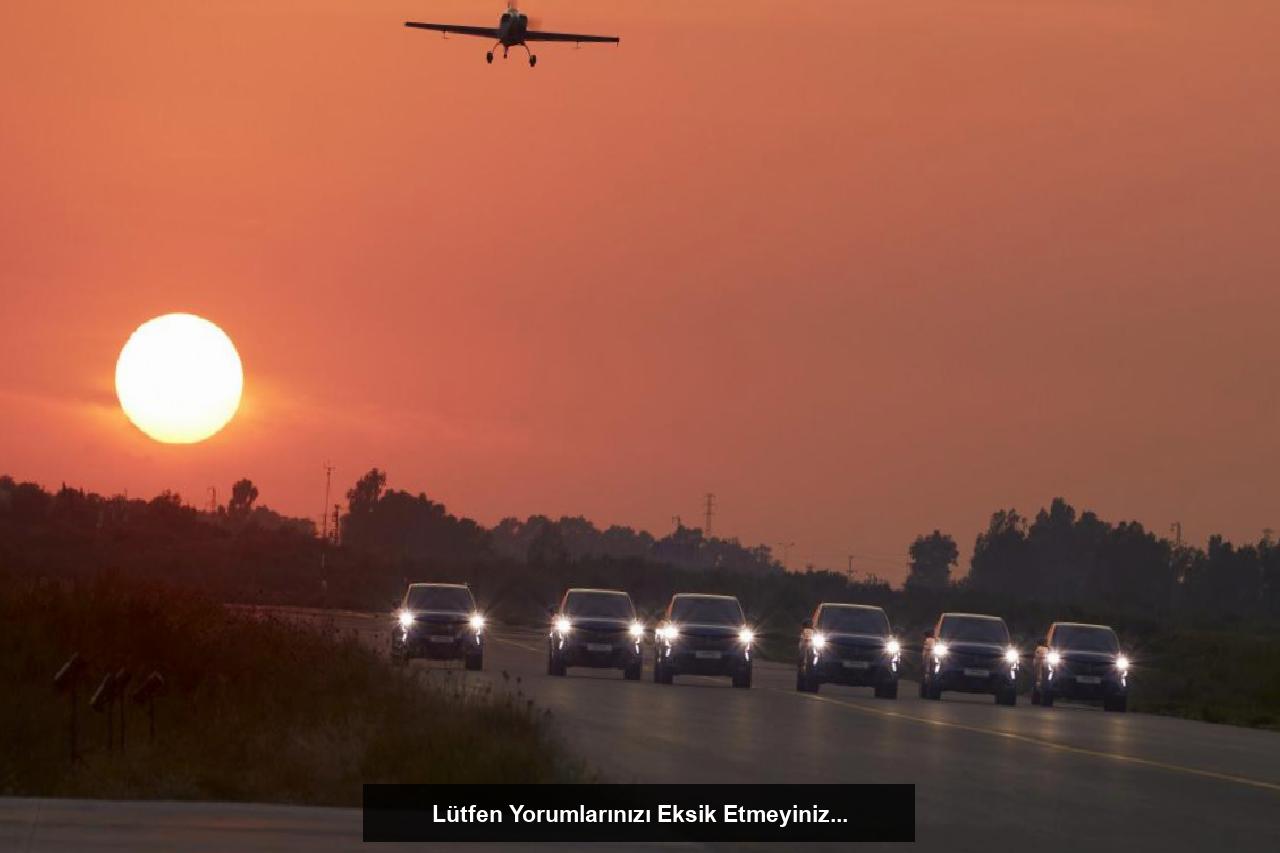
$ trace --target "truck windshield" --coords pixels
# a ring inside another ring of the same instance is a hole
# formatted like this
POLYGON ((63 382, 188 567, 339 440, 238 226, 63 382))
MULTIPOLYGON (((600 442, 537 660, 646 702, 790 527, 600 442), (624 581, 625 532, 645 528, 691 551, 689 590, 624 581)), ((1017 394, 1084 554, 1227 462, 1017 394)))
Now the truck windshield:
POLYGON ((1008 630, 1003 620, 991 618, 957 617, 948 617, 943 619, 938 638, 950 641, 984 643, 1006 645, 1009 641, 1008 630))
POLYGON ((883 611, 876 609, 833 606, 825 606, 821 608, 815 628, 837 633, 862 634, 880 636, 887 636, 890 632, 889 622, 883 611))
POLYGON ((581 618, 591 618, 629 620, 634 618, 634 608, 630 597, 624 592, 571 591, 566 595, 563 610, 566 615, 581 618))
POLYGON ((671 608, 671 620, 678 623, 687 623, 711 625, 742 625, 745 621, 739 602, 734 598, 728 598, 693 596, 682 596, 675 599, 671 608))
POLYGON ((1113 630, 1105 627, 1059 625, 1053 631, 1053 646, 1058 649, 1093 652, 1114 653, 1119 651, 1118 639, 1113 630))
POLYGON ((471 612, 476 610, 474 600, 469 589, 464 587, 442 586, 412 586, 409 591, 405 607, 411 610, 426 610, 452 612, 471 612))

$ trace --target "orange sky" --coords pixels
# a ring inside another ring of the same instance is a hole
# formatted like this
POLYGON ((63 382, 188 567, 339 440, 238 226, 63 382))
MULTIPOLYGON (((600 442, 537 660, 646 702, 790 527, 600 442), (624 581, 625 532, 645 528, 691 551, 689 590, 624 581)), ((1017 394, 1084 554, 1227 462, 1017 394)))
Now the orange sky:
MULTIPOLYGON (((967 549, 991 510, 1008 505, 1030 513, 1055 495, 1165 532, 1176 518, 1194 540, 1216 530, 1243 540, 1279 522, 1280 60, 1280 3, 1188 0, 526 1, 547 28, 622 34, 621 47, 542 46, 536 71, 517 60, 485 66, 484 42, 404 30, 404 18, 490 24, 503 6, 488 0, 54 0, 0 5, 0 307, 0 469, 25 478, 142 495, 173 487, 194 502, 247 474, 270 505, 302 515, 320 512, 326 457, 343 488, 371 465, 481 521, 544 511, 666 531, 674 514, 697 520, 703 491, 719 494, 718 532, 753 542, 795 541, 790 562, 844 566, 844 554, 899 555, 916 533, 941 526, 967 549), (117 351, 139 322, 172 310, 206 315, 234 337, 246 365, 246 400, 238 420, 204 446, 154 445, 120 415, 111 385, 117 351)), ((860 568, 899 578, 897 561, 864 560, 860 568)))

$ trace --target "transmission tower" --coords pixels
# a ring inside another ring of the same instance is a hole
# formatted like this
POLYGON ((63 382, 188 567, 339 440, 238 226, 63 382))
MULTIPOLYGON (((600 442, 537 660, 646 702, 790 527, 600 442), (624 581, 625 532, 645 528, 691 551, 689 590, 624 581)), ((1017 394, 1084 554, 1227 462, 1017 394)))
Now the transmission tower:
POLYGON ((705 538, 710 539, 712 535, 712 523, 715 506, 715 494, 708 492, 705 496, 705 521, 704 532, 705 538))
MULTIPOLYGON (((321 535, 322 541, 327 541, 328 537, 328 510, 330 497, 331 477, 333 471, 333 467, 327 460, 324 467, 326 476, 325 495, 322 513, 322 528, 321 535)), ((335 524, 335 534, 336 532, 336 522, 335 524)))

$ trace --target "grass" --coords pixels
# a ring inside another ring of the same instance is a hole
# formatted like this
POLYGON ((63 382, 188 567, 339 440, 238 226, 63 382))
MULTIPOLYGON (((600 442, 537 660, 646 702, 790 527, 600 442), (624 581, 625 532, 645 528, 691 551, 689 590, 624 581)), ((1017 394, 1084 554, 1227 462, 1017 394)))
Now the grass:
POLYGON ((1280 636, 1203 630, 1178 632, 1150 638, 1134 653, 1135 665, 1130 706, 1134 710, 1251 727, 1280 729, 1280 636))
POLYGON ((325 628, 233 613, 201 596, 107 577, 69 585, 25 583, 0 576, 0 733, 0 794, 109 798, 207 799, 358 806, 363 782, 487 783, 583 781, 584 769, 565 757, 549 732, 548 721, 515 684, 492 688, 459 672, 428 680, 325 628), (164 675, 168 691, 158 702, 157 740, 148 741, 145 709, 127 702, 126 750, 106 751, 106 716, 89 710, 87 698, 104 673, 125 667, 134 671, 134 686, 152 669, 164 675), (68 699, 52 691, 52 675, 73 651, 90 664, 78 698, 82 760, 73 766, 68 758, 68 699))

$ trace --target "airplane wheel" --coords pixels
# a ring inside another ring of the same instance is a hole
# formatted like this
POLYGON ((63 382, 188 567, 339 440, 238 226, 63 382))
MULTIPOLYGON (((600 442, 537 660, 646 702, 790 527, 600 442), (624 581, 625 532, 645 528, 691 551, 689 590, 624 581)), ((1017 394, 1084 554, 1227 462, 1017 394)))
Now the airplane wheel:
POLYGON ((493 52, 486 52, 486 62, 490 64, 493 62, 493 52))
POLYGON ((529 60, 529 64, 531 68, 536 66, 537 60, 537 56, 530 56, 529 60))

